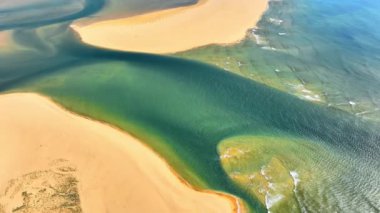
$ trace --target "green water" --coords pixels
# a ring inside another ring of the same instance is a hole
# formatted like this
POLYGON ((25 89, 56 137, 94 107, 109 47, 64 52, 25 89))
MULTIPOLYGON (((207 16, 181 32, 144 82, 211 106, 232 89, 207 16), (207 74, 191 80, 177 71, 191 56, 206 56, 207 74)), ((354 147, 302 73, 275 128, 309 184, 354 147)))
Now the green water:
MULTIPOLYGON (((14 85, 18 91, 35 91, 50 96, 71 110, 112 124, 124 129, 142 139, 165 157, 178 172, 194 185, 228 192, 244 198, 251 208, 260 211, 265 211, 265 205, 232 180, 221 165, 217 147, 221 140, 241 135, 275 135, 280 138, 290 135, 295 138, 302 137, 304 141, 315 141, 317 148, 321 144, 329 151, 328 156, 347 155, 347 159, 358 165, 366 165, 363 171, 343 170, 350 178, 357 179, 356 183, 366 184, 368 188, 350 188, 343 192, 339 187, 333 189, 346 195, 356 192, 363 193, 378 186, 378 179, 374 178, 364 179, 360 177, 378 177, 378 144, 379 136, 376 127, 362 122, 349 115, 306 102, 211 66, 184 60, 143 54, 131 54, 76 47, 66 42, 64 52, 74 58, 81 56, 86 58, 78 64, 63 66, 55 72, 50 72, 14 85)), ((328 204, 309 195, 306 199, 320 208, 324 206, 344 210, 339 204, 341 197, 328 197, 328 204)), ((313 164, 309 163, 290 169, 299 172, 302 180, 304 170, 308 171, 313 164)), ((340 166, 340 161, 336 160, 321 166, 325 172, 331 167, 340 166)), ((316 183, 321 190, 327 190, 321 181, 316 183)), ((377 194, 375 190, 372 199, 368 203, 375 203, 377 194)), ((318 172, 312 173, 314 179, 318 181, 318 172)), ((370 204, 363 204, 363 208, 370 208, 370 204)), ((332 176, 331 182, 338 181, 332 176)), ((293 151, 299 146, 293 146, 293 151)), ((303 151, 301 145, 298 151, 303 151)))
MULTIPOLYGON (((350 113, 301 99, 252 80, 203 63, 171 57, 103 50, 81 44, 67 26, 69 22, 36 28, 14 28, 12 34, 17 47, 11 52, 0 52, 0 91, 5 92, 36 92, 46 95, 74 112, 109 123, 136 136, 153 148, 170 163, 179 174, 195 186, 226 192, 242 198, 251 211, 260 212, 355 212, 377 212, 380 208, 380 145, 380 131, 377 123, 372 123, 350 113)), ((33 26, 44 24, 46 20, 42 23, 34 22, 33 26)), ((15 26, 21 25, 16 21, 15 26)))
MULTIPOLYGON (((217 146, 222 159, 222 165, 232 179, 242 188, 248 191, 252 197, 255 197, 267 206, 271 212, 318 212, 322 209, 327 212, 331 212, 350 211, 354 209, 365 209, 369 210, 373 207, 365 204, 346 200, 345 196, 351 196, 347 186, 356 181, 355 178, 343 181, 341 176, 348 170, 356 171, 355 165, 350 165, 350 158, 339 152, 315 140, 298 138, 293 136, 286 136, 285 134, 277 135, 269 135, 241 136, 226 139, 217 146), (345 207, 339 207, 336 203, 340 205, 345 207)), ((377 210, 374 207, 372 211, 377 210)))

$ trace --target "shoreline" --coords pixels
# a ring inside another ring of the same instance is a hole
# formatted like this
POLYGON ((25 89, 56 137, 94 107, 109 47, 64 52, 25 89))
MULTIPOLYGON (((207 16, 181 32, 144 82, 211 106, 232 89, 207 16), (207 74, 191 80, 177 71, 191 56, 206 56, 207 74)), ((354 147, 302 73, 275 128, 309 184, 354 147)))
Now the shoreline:
POLYGON ((193 5, 157 11, 131 17, 114 19, 97 22, 82 26, 80 21, 71 25, 72 29, 77 32, 81 39, 85 43, 99 47, 126 51, 162 54, 175 53, 207 45, 214 44, 226 45, 238 42, 245 38, 247 30, 255 26, 268 6, 268 0, 240 0, 236 1, 226 0, 201 0, 193 5))
MULTIPOLYGON (((12 93, 0 95, 0 113, 9 112, 1 120, 0 141, 9 141, 2 144, 1 167, 6 169, 1 176, 0 183, 30 171, 44 167, 49 158, 67 158, 78 167, 79 187, 80 194, 84 209, 93 212, 102 212, 102 210, 109 210, 108 202, 103 202, 103 206, 97 203, 104 201, 103 196, 112 196, 108 199, 116 200, 112 207, 116 210, 114 205, 119 204, 123 206, 124 200, 116 195, 122 196, 129 195, 119 191, 120 187, 117 183, 124 184, 123 187, 132 191, 141 190, 140 197, 148 200, 151 205, 141 206, 139 199, 137 206, 154 208, 158 206, 164 209, 172 206, 173 211, 184 210, 197 212, 196 206, 192 207, 195 203, 204 208, 218 212, 217 207, 226 210, 227 206, 231 211, 237 212, 238 208, 239 198, 224 193, 198 189, 190 185, 171 168, 162 157, 155 153, 152 149, 129 134, 111 126, 76 114, 67 110, 50 99, 42 95, 31 93, 12 93), (143 182, 132 187, 125 185, 125 178, 131 178, 130 173, 135 173, 135 178, 131 182, 143 182), (47 131, 46 134, 37 133, 31 142, 27 140, 34 131, 47 131), (71 138, 74 142, 66 139, 62 135, 72 134, 80 138, 71 138), (114 165, 121 162, 132 162, 129 169, 122 165, 114 165), (150 193, 160 195, 158 200, 149 200, 150 193), (78 134, 84 135, 89 134, 95 134, 91 137, 82 139, 78 134), (184 198, 180 203, 176 203, 175 198, 179 195, 184 198), (41 114, 45 114, 45 118, 34 119, 30 120, 29 116, 36 118, 41 114), (47 124, 50 126, 41 125, 47 117, 51 120, 47 124), (55 140, 61 139, 60 142, 50 142, 52 132, 55 140), (106 184, 107 180, 115 184, 111 187, 106 184), (12 156, 20 156, 16 163, 12 156), (152 202, 158 202, 157 206, 152 206, 152 202), (23 123, 25 119, 33 124, 23 123), (112 176, 109 171, 116 171, 112 176), (40 112, 36 111, 36 107, 40 108, 40 112), (73 130, 77 127, 81 127, 82 129, 73 130), (94 174, 99 178, 94 180, 94 174), (145 179, 149 182, 144 182, 140 179, 145 179), (186 198, 188 198, 188 205, 186 206, 186 198), (68 128, 63 124, 70 124, 68 128), (22 130, 24 135, 18 134, 22 130), (85 140, 92 140, 90 144, 85 140), (42 147, 48 147, 44 151, 42 147), (120 178, 124 173, 124 179, 120 178), (168 200, 164 198, 174 198, 168 200), (15 164, 19 167, 14 168, 15 164), (57 132, 51 130, 60 130, 57 132)), ((119 210, 124 209, 119 206, 119 210)))

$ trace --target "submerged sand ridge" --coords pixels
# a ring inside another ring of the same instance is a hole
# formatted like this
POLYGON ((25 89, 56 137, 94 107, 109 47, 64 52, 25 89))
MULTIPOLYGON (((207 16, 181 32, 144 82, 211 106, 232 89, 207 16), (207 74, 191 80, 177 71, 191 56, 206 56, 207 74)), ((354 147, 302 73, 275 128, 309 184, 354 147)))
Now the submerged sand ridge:
POLYGON ((186 50, 210 44, 225 44, 234 43, 244 38, 248 29, 254 27, 267 7, 267 0, 200 0, 197 4, 190 6, 171 9, 149 13, 132 17, 103 21, 83 26, 80 26, 80 22, 71 26, 80 36, 83 42, 96 46, 120 50, 153 53, 172 53, 186 50))
POLYGON ((54 193, 50 188, 62 188, 67 195, 67 199, 76 198, 72 203, 78 211, 90 212, 232 212, 236 205, 235 199, 231 197, 210 193, 196 191, 185 184, 175 175, 164 161, 150 149, 131 136, 104 124, 81 117, 68 112, 55 104, 48 99, 35 94, 18 94, 0 95, 0 161, 0 211, 29 207, 34 208, 41 206, 46 209, 51 207, 55 202, 63 204, 64 200, 55 201, 48 206, 31 204, 27 201, 28 206, 16 202, 4 192, 6 187, 13 189, 11 184, 20 184, 26 190, 15 190, 16 196, 29 198, 26 200, 50 200, 45 197, 54 193), (66 163, 55 169, 51 169, 51 163, 57 161, 66 163), (38 193, 29 190, 38 188, 38 193), (79 197, 75 194, 78 188, 79 197), (52 187, 48 188, 49 182, 52 187), (66 188, 70 189, 68 193, 66 188))

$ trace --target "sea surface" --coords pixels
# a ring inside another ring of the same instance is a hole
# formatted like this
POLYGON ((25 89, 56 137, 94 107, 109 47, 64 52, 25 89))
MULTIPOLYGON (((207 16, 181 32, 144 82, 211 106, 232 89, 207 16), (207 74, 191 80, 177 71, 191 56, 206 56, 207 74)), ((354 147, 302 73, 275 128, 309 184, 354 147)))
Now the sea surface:
MULTIPOLYGON (((196 187, 222 191, 242 198, 248 209, 253 212, 380 212, 380 131, 378 110, 380 98, 380 34, 378 29, 380 4, 375 1, 355 0, 294 0, 272 1, 257 28, 249 30, 247 38, 238 44, 226 46, 211 45, 171 56, 164 56, 114 51, 92 47, 81 43, 75 33, 68 28, 71 22, 80 19, 91 21, 117 16, 123 6, 130 9, 129 15, 164 8, 159 0, 151 0, 147 7, 139 1, 65 0, 12 1, 8 0, 0 4, 0 29, 4 33, 11 33, 13 41, 12 47, 0 51, 0 89, 1 93, 14 92, 35 92, 48 96, 71 111, 111 124, 136 136, 163 156, 178 173, 196 187), (64 6, 62 10, 57 10, 57 5, 64 6)), ((193 1, 166 1, 165 8, 179 6, 193 1)))
POLYGON ((222 68, 297 96, 303 99, 327 105, 331 107, 350 112, 362 118, 380 121, 380 28, 377 26, 380 20, 379 10, 380 2, 369 0, 270 0, 268 9, 257 26, 251 29, 244 40, 237 45, 223 46, 212 45, 177 54, 179 56, 203 61, 214 64, 222 68))

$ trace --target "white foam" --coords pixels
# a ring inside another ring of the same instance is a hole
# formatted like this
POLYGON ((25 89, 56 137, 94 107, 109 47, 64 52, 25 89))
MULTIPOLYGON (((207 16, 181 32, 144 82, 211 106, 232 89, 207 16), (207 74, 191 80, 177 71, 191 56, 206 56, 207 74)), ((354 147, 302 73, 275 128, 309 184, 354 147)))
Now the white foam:
POLYGON ((313 92, 311 91, 306 89, 302 89, 302 92, 310 94, 313 92))
POLYGON ((301 181, 301 180, 298 173, 295 171, 290 171, 290 174, 293 180, 294 186, 294 187, 293 191, 296 199, 301 209, 301 212, 307 212, 307 210, 303 204, 301 199, 298 194, 298 186, 301 181))
POLYGON ((261 36, 257 34, 256 33, 256 32, 258 28, 253 28, 249 31, 250 33, 249 35, 253 36, 256 43, 256 44, 261 45, 261 44, 265 44, 267 43, 265 39, 261 36))
POLYGON ((295 171, 290 171, 290 174, 293 180, 295 188, 298 186, 299 182, 301 182, 300 177, 299 179, 299 174, 295 171))
POLYGON ((269 22, 273 23, 274 24, 279 25, 283 23, 283 20, 279 19, 271 18, 269 18, 269 22))
POLYGON ((259 44, 264 44, 264 42, 265 44, 264 39, 260 38, 262 37, 254 33, 252 33, 252 36, 255 38, 256 44, 261 45, 259 44))
POLYGON ((278 50, 276 48, 268 46, 262 46, 264 47, 260 47, 265 50, 271 50, 273 51, 278 50))
POLYGON ((305 96, 301 96, 308 100, 313 101, 317 101, 318 102, 322 100, 320 98, 319 95, 313 95, 315 96, 307 95, 303 95, 305 96))
POLYGON ((273 190, 275 190, 275 188, 276 188, 274 183, 270 182, 269 181, 268 187, 273 190))
POLYGON ((277 34, 281 36, 288 34, 286 33, 281 32, 279 33, 277 34))
POLYGON ((277 203, 285 197, 282 194, 270 195, 268 192, 265 198, 265 202, 267 210, 269 210, 272 206, 273 208, 273 205, 277 203))

